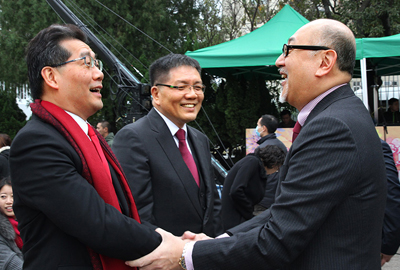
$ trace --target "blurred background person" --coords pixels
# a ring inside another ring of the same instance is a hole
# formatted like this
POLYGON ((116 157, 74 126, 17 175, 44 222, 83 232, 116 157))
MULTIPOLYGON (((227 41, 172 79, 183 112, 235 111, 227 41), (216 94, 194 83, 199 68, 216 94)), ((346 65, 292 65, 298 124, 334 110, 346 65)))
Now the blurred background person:
POLYGON ((285 145, 278 139, 277 138, 275 132, 277 128, 278 124, 278 120, 273 116, 271 115, 265 114, 258 120, 256 128, 256 134, 260 137, 262 137, 256 142, 260 145, 256 148, 263 148, 268 145, 275 145, 279 147, 283 150, 285 154, 287 153, 287 149, 285 145))
POLYGON ((382 235, 381 256, 381 266, 390 261, 399 248, 400 244, 400 184, 398 176, 398 172, 393 158, 393 153, 388 143, 381 139, 382 149, 386 168, 387 190, 387 196, 385 212, 383 223, 382 235))
POLYGON ((283 163, 285 158, 285 154, 282 149, 275 145, 268 145, 262 148, 257 148, 254 153, 249 154, 237 162, 230 170, 225 180, 222 192, 222 208, 221 212, 223 224, 225 230, 229 229, 253 217, 253 210, 255 205, 263 199, 269 175, 275 173, 283 163))
POLYGON ((295 122, 291 117, 291 113, 290 111, 285 109, 280 113, 281 121, 283 121, 278 124, 278 128, 293 128, 295 124, 295 122))
POLYGON ((113 143, 114 138, 114 134, 115 133, 111 132, 111 126, 109 122, 107 121, 102 121, 98 123, 97 124, 96 128, 98 132, 99 132, 109 145, 111 147, 113 143))
POLYGON ((8 134, 0 133, 0 179, 9 176, 10 172, 9 165, 9 154, 10 150, 11 140, 10 136, 8 134))
MULTIPOLYGON (((275 195, 279 178, 279 168, 277 171, 272 173, 268 175, 265 189, 264 196, 261 201, 254 206, 254 210, 253 215, 257 215, 261 213, 267 209, 274 203, 275 199, 275 195)), ((282 165, 284 160, 286 156, 286 153, 280 152, 275 149, 276 155, 276 159, 283 160, 279 167, 282 165)))
POLYGON ((384 113, 384 117, 387 124, 399 124, 400 122, 399 102, 399 100, 395 98, 391 98, 388 102, 389 103, 389 107, 387 111, 384 113))
POLYGON ((0 269, 11 270, 18 270, 22 269, 23 262, 23 258, 21 250, 22 248, 22 241, 17 227, 18 223, 17 223, 13 209, 13 194, 10 177, 0 179, 0 269))

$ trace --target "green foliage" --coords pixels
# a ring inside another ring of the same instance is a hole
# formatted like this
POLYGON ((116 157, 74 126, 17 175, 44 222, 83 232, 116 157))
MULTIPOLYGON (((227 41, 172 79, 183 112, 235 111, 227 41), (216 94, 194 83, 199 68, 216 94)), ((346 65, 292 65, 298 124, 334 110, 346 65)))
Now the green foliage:
POLYGON ((26 115, 23 112, 18 106, 16 102, 16 96, 14 92, 8 91, 0 90, 0 133, 5 133, 9 135, 13 139, 17 133, 25 124, 26 115))
POLYGON ((302 15, 309 20, 312 20, 320 18, 330 18, 338 20, 346 24, 355 34, 356 38, 369 37, 379 37, 392 35, 400 33, 400 15, 398 11, 400 7, 400 0, 365 0, 361 1, 347 0, 341 1, 319 0, 281 0, 279 4, 281 8, 283 5, 288 4, 302 15))
MULTIPOLYGON (((280 0, 277 9, 268 5, 270 1, 262 0, 245 1, 241 0, 172 0, 168 1, 158 0, 64 0, 64 2, 83 22, 127 67, 141 82, 148 82, 148 69, 151 63, 158 58, 171 52, 183 53, 218 44, 242 35, 243 28, 253 29, 272 18, 285 4, 289 4, 309 21, 319 18, 332 18, 341 21, 350 27, 358 37, 384 36, 400 33, 400 0, 369 0, 362 1, 346 0, 342 1, 318 0, 280 0), (225 9, 222 13, 222 3, 225 9)), ((277 102, 281 86, 275 81, 267 82, 261 77, 254 74, 245 77, 230 75, 223 79, 210 76, 205 69, 202 79, 207 86, 202 111, 191 125, 205 132, 215 146, 223 145, 232 149, 239 145, 244 145, 245 128, 253 127, 260 116, 266 113, 279 117, 279 111, 286 108, 295 113, 295 109, 286 103, 281 104, 277 102)), ((25 48, 31 38, 42 29, 54 23, 62 23, 58 16, 44 0, 0 0, 0 81, 7 91, 13 93, 23 85, 27 85, 27 72, 24 57, 25 48)), ((108 74, 113 74, 111 67, 105 65, 105 78, 102 91, 104 108, 88 119, 95 126, 99 120, 107 120, 117 129, 122 127, 122 122, 116 122, 116 104, 111 98, 111 85, 115 85, 108 74)), ((20 112, 13 98, 7 105, 8 110, 15 110, 17 116, 20 112)), ((22 122, 15 115, 11 115, 3 121, 22 122)), ((8 123, 7 129, 12 125, 8 123)), ((21 127, 17 124, 11 126, 21 127)))
POLYGON ((12 83, 14 85, 22 85, 27 84, 27 71, 24 59, 25 53, 25 49, 30 39, 43 28, 49 26, 51 23, 60 22, 57 17, 48 4, 44 1, 19 0, 15 1, 0 0, 2 11, 0 17, 1 34, 0 35, 0 82, 12 83))
POLYGON ((369 1, 362 1, 362 3, 358 3, 355 1, 344 1, 341 5, 337 7, 334 18, 346 23, 353 31, 357 37, 376 37, 387 36, 399 33, 400 16, 398 12, 400 5, 400 0, 371 0, 369 1))

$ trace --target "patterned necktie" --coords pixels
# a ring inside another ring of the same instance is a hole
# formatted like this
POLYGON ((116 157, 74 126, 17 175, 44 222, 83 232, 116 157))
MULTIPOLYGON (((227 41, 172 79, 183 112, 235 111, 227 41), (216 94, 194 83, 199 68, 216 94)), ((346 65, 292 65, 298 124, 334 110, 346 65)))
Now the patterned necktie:
POLYGON ((292 143, 294 142, 298 135, 302 127, 299 123, 298 120, 295 124, 294 129, 293 127, 292 143))
POLYGON ((111 176, 110 171, 108 164, 108 163, 104 154, 103 149, 102 149, 98 138, 92 127, 88 124, 88 134, 99 155, 103 165, 110 180, 111 180, 111 176))
POLYGON ((187 166, 191 172, 198 186, 200 185, 200 181, 198 173, 197 167, 194 160, 192 155, 188 149, 185 137, 185 132, 183 129, 179 129, 175 134, 179 141, 179 149, 184 160, 187 166))

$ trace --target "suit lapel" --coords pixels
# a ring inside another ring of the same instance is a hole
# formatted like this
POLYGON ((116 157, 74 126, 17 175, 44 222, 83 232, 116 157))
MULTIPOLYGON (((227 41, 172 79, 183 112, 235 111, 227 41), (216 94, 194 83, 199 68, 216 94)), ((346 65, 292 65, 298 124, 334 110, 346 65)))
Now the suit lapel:
MULTIPOLYGON (((353 95, 354 97, 354 94, 348 84, 347 84, 337 89, 322 99, 315 107, 311 112, 307 118, 303 128, 313 119, 319 114, 336 101, 340 99, 347 98, 353 95)), ((286 156, 285 161, 283 165, 279 170, 280 174, 276 191, 276 198, 280 194, 281 190, 280 189, 282 182, 285 180, 288 169, 288 164, 290 159, 292 155, 292 148, 291 146, 286 156)))
MULTIPOLYGON (((192 203, 198 213, 202 218, 202 212, 201 207, 198 196, 198 187, 190 171, 185 163, 170 131, 166 124, 159 114, 153 109, 148 113, 150 128, 156 133, 155 137, 159 145, 168 159, 177 176, 177 181, 181 181, 181 182, 185 189, 188 197, 192 203)), ((164 153, 158 153, 160 155, 164 153)))

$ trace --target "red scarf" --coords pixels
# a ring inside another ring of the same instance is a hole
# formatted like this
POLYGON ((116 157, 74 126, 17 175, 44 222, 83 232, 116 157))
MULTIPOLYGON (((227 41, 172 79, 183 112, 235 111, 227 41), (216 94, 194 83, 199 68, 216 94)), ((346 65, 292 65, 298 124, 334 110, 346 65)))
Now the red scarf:
POLYGON ((22 250, 23 243, 21 237, 20 238, 20 233, 17 226, 18 226, 18 222, 12 217, 7 217, 9 221, 13 227, 14 230, 16 235, 15 242, 18 247, 18 248, 22 250))
MULTIPOLYGON (((55 105, 49 102, 35 99, 35 103, 30 104, 33 113, 39 117, 44 121, 54 126, 67 140, 74 148, 78 154, 82 162, 83 168, 82 175, 96 190, 102 199, 108 204, 112 205, 121 212, 119 202, 112 183, 109 178, 103 176, 107 174, 100 158, 94 146, 73 118, 62 109, 55 105)), ((140 223, 139 217, 135 203, 121 166, 104 138, 91 126, 88 127, 93 128, 99 140, 107 160, 117 173, 119 182, 124 192, 125 197, 130 209, 130 216, 140 223)), ((125 265, 124 261, 115 258, 111 258, 104 255, 95 253, 92 249, 88 248, 91 256, 92 265, 95 270, 132 270, 130 266, 125 265)))

